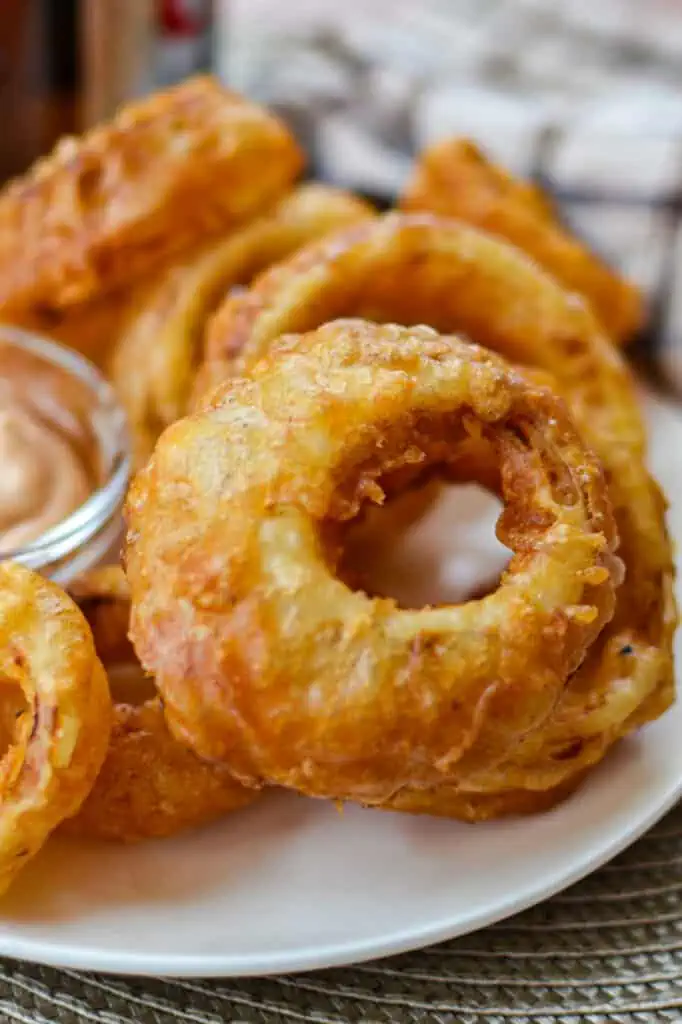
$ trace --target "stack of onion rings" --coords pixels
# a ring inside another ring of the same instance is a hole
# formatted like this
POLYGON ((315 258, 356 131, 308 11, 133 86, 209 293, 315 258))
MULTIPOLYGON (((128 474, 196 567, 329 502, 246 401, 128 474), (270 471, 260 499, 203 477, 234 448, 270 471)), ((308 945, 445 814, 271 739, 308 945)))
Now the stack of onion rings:
POLYGON ((126 842, 169 836, 207 823, 250 804, 258 797, 258 789, 246 788, 236 781, 224 765, 206 763, 175 740, 165 724, 161 702, 157 697, 147 697, 143 674, 127 637, 130 607, 129 591, 124 574, 119 567, 107 567, 90 573, 72 586, 72 593, 90 624, 98 654, 109 674, 114 702, 113 727, 106 757, 92 789, 77 815, 64 823, 62 831, 72 835, 126 842), (119 691, 124 684, 128 700, 123 700, 119 691), (126 674, 117 678, 117 670, 126 674))
POLYGON ((207 344, 207 362, 202 379, 215 381, 254 367, 282 332, 308 330, 333 317, 349 315, 408 323, 426 322, 442 330, 457 330, 518 362, 552 375, 586 441, 600 456, 606 472, 621 539, 620 552, 627 572, 619 592, 616 613, 573 682, 569 716, 565 707, 557 711, 556 734, 547 733, 544 769, 531 778, 525 766, 522 776, 536 789, 562 784, 562 779, 599 759, 616 738, 663 712, 673 698, 672 643, 676 614, 672 592, 672 554, 664 523, 664 502, 645 465, 645 434, 630 373, 590 312, 576 296, 567 293, 517 249, 460 223, 427 215, 390 214, 380 220, 356 227, 310 247, 261 277, 247 294, 229 299, 216 316, 207 344), (607 706, 613 717, 607 730, 594 714, 588 722, 582 708, 585 700, 607 706))
POLYGON ((106 676, 96 655, 90 631, 79 609, 58 587, 20 565, 0 563, 0 627, 3 639, 0 649, 0 678, 6 691, 2 704, 3 734, 9 745, 0 763, 0 893, 5 891, 21 868, 37 853, 51 833, 66 819, 75 814, 87 796, 104 759, 109 739, 111 708, 106 676))

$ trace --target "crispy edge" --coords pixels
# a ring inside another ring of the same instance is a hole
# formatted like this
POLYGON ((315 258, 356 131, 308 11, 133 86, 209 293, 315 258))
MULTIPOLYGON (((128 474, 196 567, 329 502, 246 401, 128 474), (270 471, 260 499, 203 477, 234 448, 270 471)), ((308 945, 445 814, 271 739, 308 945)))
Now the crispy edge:
POLYGON ((14 689, 20 688, 25 698, 14 723, 9 748, 0 762, 0 893, 5 891, 22 867, 35 855, 59 824, 78 810, 92 787, 108 747, 111 722, 111 704, 106 675, 95 653, 92 637, 84 617, 71 599, 55 585, 17 564, 0 563, 0 627, 4 636, 0 660, 0 678, 14 689))

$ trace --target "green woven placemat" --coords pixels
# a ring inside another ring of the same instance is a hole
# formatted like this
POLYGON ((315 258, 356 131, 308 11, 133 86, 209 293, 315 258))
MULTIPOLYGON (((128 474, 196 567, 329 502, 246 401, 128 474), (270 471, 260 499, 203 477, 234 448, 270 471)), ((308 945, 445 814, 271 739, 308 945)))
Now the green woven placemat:
POLYGON ((98 1022, 102 1024, 178 1024, 215 1024, 219 1022, 341 1024, 348 1022, 437 1022, 441 1024, 589 1024, 682 1021, 682 808, 680 804, 668 817, 620 857, 573 888, 527 912, 491 928, 433 948, 354 968, 267 979, 166 981, 129 979, 48 969, 4 960, 0 975, 0 1020, 22 1024, 98 1022))

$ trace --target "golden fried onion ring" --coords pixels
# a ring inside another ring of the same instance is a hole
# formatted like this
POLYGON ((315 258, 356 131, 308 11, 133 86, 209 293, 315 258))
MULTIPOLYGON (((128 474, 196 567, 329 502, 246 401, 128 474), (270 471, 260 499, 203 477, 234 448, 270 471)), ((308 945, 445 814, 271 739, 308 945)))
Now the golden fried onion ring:
POLYGON ((390 214, 380 220, 353 228, 310 246, 260 277, 248 293, 230 298, 217 313, 207 344, 207 376, 215 382, 234 372, 247 370, 264 357, 281 332, 310 330, 330 318, 352 315, 408 323, 427 323, 443 331, 459 331, 511 359, 552 375, 587 443, 596 451, 605 467, 620 536, 626 578, 618 593, 616 616, 601 637, 572 686, 571 713, 557 712, 555 735, 545 737, 543 770, 522 768, 523 784, 542 790, 597 761, 616 738, 663 712, 673 699, 672 638, 677 618, 672 592, 672 556, 664 522, 664 502, 645 465, 645 433, 630 373, 588 309, 514 248, 461 223, 424 214, 390 214), (582 705, 587 698, 587 705, 606 709, 596 730, 597 713, 585 717, 582 705))
POLYGON ((644 315, 643 300, 637 288, 608 266, 574 237, 560 222, 553 206, 537 187, 517 180, 503 170, 494 166, 471 141, 457 138, 437 143, 423 153, 401 199, 402 209, 413 211, 424 211, 457 218, 509 241, 527 253, 569 290, 578 292, 589 301, 611 338, 621 345, 629 340, 642 325, 644 315))
POLYGON ((111 706, 106 676, 96 654, 88 625, 72 600, 55 585, 20 565, 0 562, 0 624, 3 640, 0 650, 0 677, 18 714, 9 732, 9 746, 0 763, 0 893, 6 890, 22 867, 35 855, 58 824, 76 812, 90 791, 107 749, 111 722, 111 706), (11 697, 19 688, 23 696, 22 706, 15 706, 11 697))
POLYGON ((0 319, 50 336, 79 351, 104 369, 127 316, 128 306, 142 296, 161 273, 189 250, 235 229, 267 209, 289 190, 302 165, 302 154, 285 126, 272 114, 223 88, 216 80, 199 76, 168 90, 126 105, 113 120, 78 138, 63 139, 52 154, 0 191, 0 319))
POLYGON ((213 233, 222 233, 260 213, 288 190, 301 168, 302 155, 292 135, 275 116, 222 87, 215 78, 199 77, 125 106, 110 123, 97 127, 80 138, 62 139, 51 155, 37 163, 25 176, 9 183, 0 194, 0 312, 3 317, 44 309, 57 310, 80 305, 132 284, 164 261, 213 233))
POLYGON ((204 762, 173 738, 165 725, 161 703, 157 697, 130 704, 118 699, 116 669, 132 670, 138 679, 125 678, 126 689, 134 692, 136 683, 143 694, 142 671, 127 636, 130 608, 129 589, 122 569, 111 566, 92 571, 72 586, 72 593, 92 628, 98 654, 110 674, 111 688, 115 700, 113 728, 106 758, 92 790, 75 817, 64 823, 61 831, 72 835, 124 842, 167 836, 206 824, 253 802, 260 794, 239 784, 223 765, 204 762))
POLYGON ((131 635, 143 663, 155 674, 171 730, 204 756, 224 760, 246 783, 280 783, 311 795, 383 802, 405 786, 449 782, 502 754, 548 715, 563 687, 613 612, 619 562, 612 554, 616 534, 600 466, 578 438, 561 400, 513 370, 497 355, 426 329, 341 320, 309 335, 282 340, 275 356, 215 393, 210 409, 173 425, 162 437, 146 470, 137 476, 128 504, 127 566, 133 600, 131 635), (408 611, 345 586, 329 568, 339 559, 341 525, 357 515, 364 501, 382 502, 382 483, 406 467, 439 467, 458 475, 461 459, 483 447, 498 463, 503 506, 497 532, 514 555, 497 592, 466 605, 408 611))
POLYGON ((254 275, 311 240, 372 216, 370 205, 344 191, 328 186, 308 183, 285 198, 275 209, 226 237, 212 241, 161 273, 136 299, 113 352, 110 375, 127 411, 138 466, 147 460, 162 429, 185 414, 199 359, 206 320, 232 286, 248 284, 254 275))

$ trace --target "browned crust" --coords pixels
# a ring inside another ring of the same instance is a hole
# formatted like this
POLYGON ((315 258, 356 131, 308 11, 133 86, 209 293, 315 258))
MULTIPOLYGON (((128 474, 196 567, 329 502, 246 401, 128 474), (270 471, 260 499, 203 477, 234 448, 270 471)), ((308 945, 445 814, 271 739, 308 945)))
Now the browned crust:
POLYGON ((63 823, 62 832, 72 835, 127 843, 166 837, 207 824, 248 805, 258 798, 259 791, 245 787, 235 780, 226 767, 203 761, 176 740, 167 729, 159 700, 149 700, 138 706, 117 703, 114 708, 114 722, 107 756, 91 792, 76 816, 63 823))

